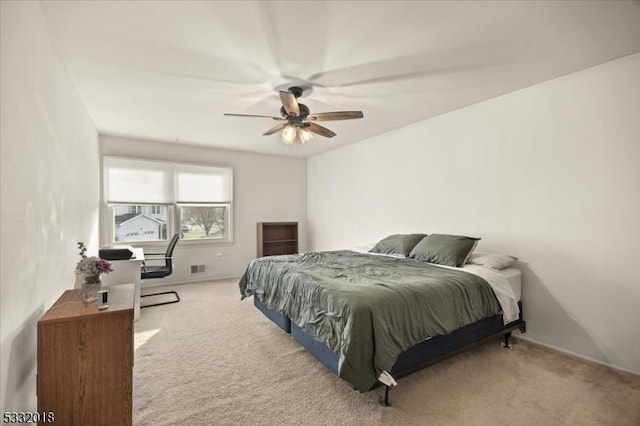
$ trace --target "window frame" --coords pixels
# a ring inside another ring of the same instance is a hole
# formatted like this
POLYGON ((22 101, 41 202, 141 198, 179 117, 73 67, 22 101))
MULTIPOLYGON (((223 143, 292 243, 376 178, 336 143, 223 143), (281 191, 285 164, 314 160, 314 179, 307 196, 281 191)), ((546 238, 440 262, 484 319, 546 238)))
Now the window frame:
POLYGON ((210 246, 229 245, 234 244, 234 203, 233 199, 234 189, 234 170, 232 166, 210 163, 188 162, 178 162, 139 157, 110 155, 101 155, 102 185, 101 198, 103 223, 100 227, 102 245, 127 244, 148 248, 165 247, 172 235, 181 233, 181 206, 224 206, 228 208, 227 225, 227 234, 225 238, 181 239, 180 246, 199 246, 206 245, 210 246), (107 170, 105 163, 106 158, 130 160, 145 162, 157 162, 173 165, 174 193, 173 202, 169 203, 159 202, 121 202, 109 203, 106 198, 108 185, 107 170), (168 207, 167 233, 167 240, 115 241, 114 205, 133 205, 156 205, 168 207), (230 200, 226 202, 177 202, 177 195, 178 165, 229 169, 230 176, 229 181, 230 200))

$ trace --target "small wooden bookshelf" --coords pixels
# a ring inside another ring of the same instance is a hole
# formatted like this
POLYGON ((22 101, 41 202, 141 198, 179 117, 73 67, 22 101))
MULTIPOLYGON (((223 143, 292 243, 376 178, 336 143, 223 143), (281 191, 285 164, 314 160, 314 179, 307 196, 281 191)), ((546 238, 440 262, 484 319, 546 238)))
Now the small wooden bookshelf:
POLYGON ((257 222, 257 257, 291 254, 298 254, 298 222, 257 222))

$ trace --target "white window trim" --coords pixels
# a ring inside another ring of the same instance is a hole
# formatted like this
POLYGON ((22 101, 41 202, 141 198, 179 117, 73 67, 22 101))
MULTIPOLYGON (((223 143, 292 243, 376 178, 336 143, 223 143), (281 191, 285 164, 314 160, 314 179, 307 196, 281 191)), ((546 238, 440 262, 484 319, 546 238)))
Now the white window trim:
MULTIPOLYGON (((166 248, 169 239, 151 241, 147 240, 135 241, 114 241, 115 231, 113 221, 113 205, 125 203, 108 203, 105 198, 107 191, 107 180, 104 162, 105 157, 152 162, 168 163, 175 165, 187 165, 222 168, 228 168, 231 172, 230 187, 229 214, 228 233, 227 238, 222 239, 216 238, 190 239, 184 240, 180 238, 180 246, 185 247, 212 246, 228 246, 234 244, 234 224, 235 220, 234 197, 234 181, 235 171, 233 167, 221 164, 192 162, 177 162, 160 160, 141 157, 109 155, 102 155, 100 159, 102 171, 101 175, 102 183, 101 199, 102 223, 107 225, 99 225, 101 245, 119 245, 124 244, 133 245, 147 249, 157 249, 166 248)), ((178 203, 174 198, 174 203, 135 203, 141 205, 167 205, 169 209, 167 234, 169 238, 181 229, 180 205, 196 205, 200 203, 178 203)), ((206 205, 227 204, 212 202, 200 204, 206 205)), ((177 179, 177 173, 174 173, 174 179, 177 179)))

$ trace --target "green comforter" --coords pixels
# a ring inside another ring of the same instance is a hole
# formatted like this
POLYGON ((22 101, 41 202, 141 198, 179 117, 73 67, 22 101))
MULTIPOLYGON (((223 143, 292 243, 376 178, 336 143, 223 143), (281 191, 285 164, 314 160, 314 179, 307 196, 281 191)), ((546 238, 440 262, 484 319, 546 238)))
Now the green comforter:
POLYGON ((268 307, 288 317, 307 333, 328 346, 339 358, 339 376, 361 391, 367 391, 375 384, 380 373, 391 370, 398 356, 406 349, 430 337, 447 334, 470 323, 501 313, 501 309, 489 284, 483 278, 458 270, 448 269, 409 259, 370 255, 347 251, 333 251, 261 258, 252 261, 239 282, 242 299, 254 295, 268 307))

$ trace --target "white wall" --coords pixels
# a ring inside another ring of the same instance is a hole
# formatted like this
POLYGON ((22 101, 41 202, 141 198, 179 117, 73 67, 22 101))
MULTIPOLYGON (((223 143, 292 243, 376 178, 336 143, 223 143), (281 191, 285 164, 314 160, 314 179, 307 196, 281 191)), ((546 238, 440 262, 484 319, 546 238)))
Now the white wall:
MULTIPOLYGON (((295 158, 174 144, 100 135, 101 154, 106 155, 123 156, 180 162, 192 162, 233 167, 234 172, 233 193, 233 207, 234 213, 233 234, 234 242, 230 244, 208 245, 191 244, 187 241, 179 242, 174 254, 174 273, 165 279, 148 280, 143 286, 190 282, 208 279, 241 276, 250 261, 256 257, 256 223, 263 221, 299 221, 300 251, 306 250, 306 160, 295 158), (206 273, 190 275, 190 265, 206 264, 206 273)), ((143 245, 149 250, 155 247, 155 251, 166 249, 165 243, 160 245, 143 245)), ((108 244, 108 236, 102 235, 102 243, 108 244)), ((109 220, 103 205, 103 220, 109 220)))
POLYGON ((412 232, 465 234, 482 237, 478 250, 510 253, 520 258, 524 277, 524 304, 530 339, 640 374, 640 270, 638 264, 640 228, 640 54, 635 54, 487 101, 310 158, 308 162, 308 232, 311 250, 343 248, 375 241, 391 233, 412 232))
POLYGON ((0 411, 34 411, 36 407, 35 376, 36 350, 36 322, 64 290, 73 287, 73 271, 78 258, 75 242, 84 241, 94 252, 98 245, 99 173, 98 138, 97 133, 48 32, 39 6, 33 2, 6 2, 1 3, 0 87, 1 103, 0 111, 1 189, 0 311, 1 356, 0 361, 0 411))

